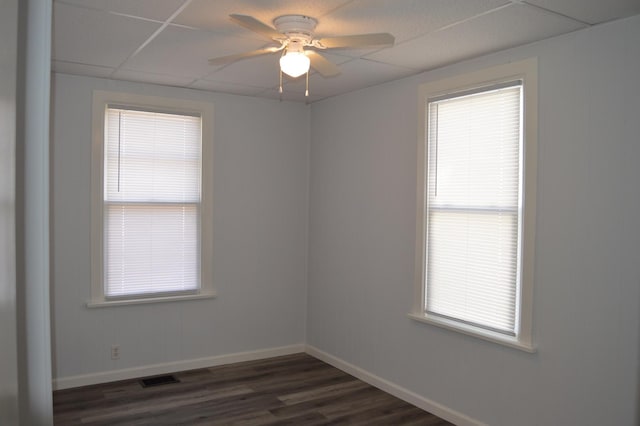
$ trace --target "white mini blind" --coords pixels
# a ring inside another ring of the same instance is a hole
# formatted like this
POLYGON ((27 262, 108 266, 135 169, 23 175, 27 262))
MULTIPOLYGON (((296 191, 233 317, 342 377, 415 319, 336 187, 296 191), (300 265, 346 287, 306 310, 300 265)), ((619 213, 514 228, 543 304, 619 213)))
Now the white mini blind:
POLYGON ((200 286, 200 218, 201 186, 201 118, 196 116, 129 109, 125 107, 109 106, 106 113, 104 160, 104 293, 106 298, 141 297, 150 295, 197 291, 200 286))
POLYGON ((428 148, 426 265, 426 313, 513 336, 517 331, 517 303, 519 283, 519 235, 521 212, 522 108, 522 85, 519 81, 428 101, 428 148))

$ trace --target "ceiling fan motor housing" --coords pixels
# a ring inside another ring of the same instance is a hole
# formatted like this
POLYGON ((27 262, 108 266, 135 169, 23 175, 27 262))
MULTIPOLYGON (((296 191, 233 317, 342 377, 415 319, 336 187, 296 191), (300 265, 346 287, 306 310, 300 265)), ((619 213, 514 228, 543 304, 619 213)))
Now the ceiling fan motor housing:
POLYGON ((290 42, 296 42, 305 45, 311 45, 313 38, 313 33, 317 24, 317 20, 308 16, 300 15, 284 15, 279 17, 275 18, 273 22, 278 32, 285 34, 290 42))

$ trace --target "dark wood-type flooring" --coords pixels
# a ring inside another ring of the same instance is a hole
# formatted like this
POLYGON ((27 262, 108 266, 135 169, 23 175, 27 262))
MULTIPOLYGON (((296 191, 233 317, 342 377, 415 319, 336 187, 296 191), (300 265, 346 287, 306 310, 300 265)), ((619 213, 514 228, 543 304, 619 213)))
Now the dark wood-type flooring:
POLYGON ((55 425, 210 425, 418 425, 443 426, 452 424, 390 395, 306 354, 296 354, 255 361, 245 362, 204 369, 173 373, 181 382, 143 388, 137 380, 129 380, 57 391, 53 393, 55 425))

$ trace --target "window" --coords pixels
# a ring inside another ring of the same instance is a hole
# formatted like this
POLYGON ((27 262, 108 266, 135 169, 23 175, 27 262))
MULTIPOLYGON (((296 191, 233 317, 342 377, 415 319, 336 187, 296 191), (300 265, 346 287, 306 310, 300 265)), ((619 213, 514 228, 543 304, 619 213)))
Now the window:
POLYGON ((94 129, 92 175, 92 298, 88 306, 102 306, 209 297, 214 296, 211 278, 211 131, 212 109, 210 104, 96 91, 94 95, 93 123, 94 129))
POLYGON ((529 351, 534 351, 531 335, 531 308, 535 201, 536 117, 536 65, 533 59, 421 86, 422 127, 419 148, 418 214, 417 219, 416 302, 411 316, 416 319, 529 351))

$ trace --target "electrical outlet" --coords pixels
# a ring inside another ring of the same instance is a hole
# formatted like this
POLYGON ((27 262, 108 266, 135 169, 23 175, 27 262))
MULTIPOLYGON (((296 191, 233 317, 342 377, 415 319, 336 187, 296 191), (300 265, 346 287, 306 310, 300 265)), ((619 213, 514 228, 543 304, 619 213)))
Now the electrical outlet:
POLYGON ((111 359, 114 360, 118 360, 120 357, 120 346, 118 345, 112 345, 111 350, 111 359))

